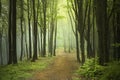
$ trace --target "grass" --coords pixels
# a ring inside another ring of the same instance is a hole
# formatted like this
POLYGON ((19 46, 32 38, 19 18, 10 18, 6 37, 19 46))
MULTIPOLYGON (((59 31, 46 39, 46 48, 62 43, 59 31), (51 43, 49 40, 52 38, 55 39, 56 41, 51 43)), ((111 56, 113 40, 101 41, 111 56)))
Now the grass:
POLYGON ((32 77, 35 72, 45 70, 43 69, 47 68, 48 65, 52 62, 53 58, 49 57, 45 58, 41 58, 36 61, 37 62, 25 61, 19 62, 19 63, 15 65, 11 64, 13 65, 1 66, 0 69, 0 80, 24 80, 28 78, 32 77))

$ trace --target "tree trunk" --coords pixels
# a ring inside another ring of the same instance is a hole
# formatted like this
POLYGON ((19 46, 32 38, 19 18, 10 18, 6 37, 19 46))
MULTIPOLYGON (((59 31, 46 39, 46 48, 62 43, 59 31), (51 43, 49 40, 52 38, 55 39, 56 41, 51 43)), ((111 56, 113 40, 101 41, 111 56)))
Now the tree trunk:
POLYGON ((12 56, 13 58, 12 53, 12 47, 11 38, 12 36, 11 31, 12 33, 11 26, 12 28, 11 22, 12 16, 11 18, 12 6, 12 0, 10 0, 9 3, 9 26, 8 30, 9 40, 8 39, 9 43, 9 55, 8 64, 12 64, 12 56))
POLYGON ((43 20, 44 18, 43 23, 44 21, 43 25, 44 23, 43 32, 43 57, 47 56, 46 55, 46 12, 47 6, 46 8, 47 2, 47 0, 42 0, 43 6, 43 20))
POLYGON ((29 33, 29 58, 32 58, 32 52, 31 48, 32 50, 31 45, 31 27, 30 20, 31 22, 30 15, 30 11, 29 13, 30 9, 30 3, 29 5, 30 1, 28 0, 27 1, 28 13, 28 21, 29 33))
POLYGON ((37 23, 36 19, 36 15, 35 4, 35 0, 33 0, 33 14, 34 26, 34 34, 33 32, 34 36, 33 41, 34 46, 33 44, 34 52, 32 61, 35 61, 37 58, 37 25, 36 21, 37 23))
MULTIPOLYGON (((118 11, 117 14, 117 26, 116 39, 116 44, 120 44, 120 37, 119 38, 120 34, 120 11, 118 11)), ((117 47, 117 59, 119 62, 120 58, 120 45, 117 47)), ((120 4, 120 0, 119 3, 120 4)), ((120 5, 119 5, 119 6, 120 6, 120 5)))
POLYGON ((9 59, 8 64, 12 64, 12 63, 16 64, 17 62, 17 57, 16 44, 16 0, 10 0, 9 5, 9 28, 8 32, 9 38, 9 59))
POLYGON ((12 42, 13 46, 13 63, 16 64, 17 62, 17 57, 16 44, 16 38, 17 40, 16 35, 16 0, 11 1, 13 2, 12 7, 12 12, 13 12, 11 16, 12 18, 12 36, 13 44, 12 42))
POLYGON ((21 0, 21 5, 20 3, 21 7, 21 15, 20 19, 21 31, 21 50, 20 61, 22 61, 23 55, 23 0, 21 0))
POLYGON ((3 30, 3 26, 4 28, 3 23, 0 31, 0 54, 1 62, 0 62, 2 66, 3 64, 3 55, 2 46, 2 42, 3 30))
MULTIPOLYGON (((106 10, 106 0, 100 0, 102 1, 98 0, 96 2, 96 19, 98 30, 99 44, 98 49, 99 47, 98 54, 99 60, 99 64, 104 65, 106 55, 105 57, 105 54, 107 54, 105 50, 107 45, 107 43, 105 43, 107 38, 106 37, 108 36, 104 35, 109 33, 105 33, 105 31, 106 27, 109 27, 107 26, 106 25, 106 20, 107 22, 106 17, 107 17, 106 13, 107 15, 106 10)), ((109 56, 110 55, 106 56, 109 57, 109 56)))
POLYGON ((78 3, 78 29, 80 36, 80 46, 81 52, 82 58, 81 56, 82 60, 82 65, 85 61, 85 57, 84 46, 84 32, 83 19, 83 0, 77 1, 78 3))
POLYGON ((95 36, 95 0, 93 3, 93 16, 92 20, 93 28, 93 57, 95 57, 95 45, 96 41, 95 36))
POLYGON ((2 13, 1 14, 2 8, 2 4, 1 0, 0 1, 0 17, 2 13))
POLYGON ((76 37, 75 35, 76 39, 76 52, 77 56, 77 60, 80 64, 80 59, 79 48, 79 44, 78 39, 79 41, 78 36, 78 31, 76 26, 76 37))

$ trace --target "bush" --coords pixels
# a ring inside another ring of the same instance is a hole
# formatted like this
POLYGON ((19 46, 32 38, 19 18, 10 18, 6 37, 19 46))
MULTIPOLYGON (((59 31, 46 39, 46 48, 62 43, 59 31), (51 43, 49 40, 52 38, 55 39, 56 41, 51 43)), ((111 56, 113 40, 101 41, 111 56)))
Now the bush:
POLYGON ((111 62, 113 63, 109 63, 106 70, 104 72, 100 79, 101 80, 120 80, 120 63, 118 62, 111 62))
POLYGON ((82 77, 92 79, 96 79, 100 77, 103 73, 105 69, 105 67, 98 65, 98 59, 97 59, 91 58, 93 59, 87 59, 85 63, 77 70, 77 74, 81 75, 82 77))
POLYGON ((87 79, 90 80, 94 79, 95 80, 120 80, 120 63, 118 62, 112 62, 107 64, 107 66, 101 66, 99 65, 97 60, 99 59, 95 59, 93 58, 91 59, 87 59, 85 63, 77 70, 77 74, 81 76, 79 77, 85 78, 85 80, 87 79))

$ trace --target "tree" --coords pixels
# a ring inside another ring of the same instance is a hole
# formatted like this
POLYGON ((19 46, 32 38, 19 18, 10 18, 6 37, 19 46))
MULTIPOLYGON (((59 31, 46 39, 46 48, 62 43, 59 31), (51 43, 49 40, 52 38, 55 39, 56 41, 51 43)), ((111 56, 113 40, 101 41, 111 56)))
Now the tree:
POLYGON ((91 33, 90 35, 91 31, 91 16, 90 18, 91 14, 91 9, 92 1, 90 0, 88 0, 86 4, 87 4, 86 7, 87 8, 88 6, 88 19, 87 20, 88 24, 87 27, 88 25, 87 32, 87 57, 89 58, 93 58, 94 56, 92 49, 91 42, 91 33))
POLYGON ((46 17, 47 5, 47 0, 42 0, 43 8, 43 27, 44 25, 43 30, 43 55, 45 58, 46 52, 46 17))
MULTIPOLYGON (((76 57, 78 62, 80 62, 80 51, 79 46, 80 48, 79 43, 80 45, 79 41, 79 37, 78 26, 78 10, 77 12, 78 9, 76 0, 72 1, 72 0, 70 2, 71 2, 72 8, 74 12, 74 15, 72 11, 72 10, 68 8, 68 14, 70 18, 72 29, 73 32, 75 36, 76 42, 76 57), (75 32, 74 30, 72 22, 72 18, 74 20, 75 24, 75 32), (74 16, 75 13, 75 18, 74 16)), ((67 1, 67 4, 69 8, 69 2, 68 0, 67 1)))
POLYGON ((49 39, 49 51, 51 57, 53 54, 53 42, 54 30, 55 25, 54 22, 55 24, 54 14, 55 10, 54 12, 55 8, 54 7, 55 3, 54 0, 50 2, 50 17, 51 15, 50 20, 50 28, 49 32, 50 30, 49 34, 50 32, 49 36, 50 34, 48 41, 49 39))
POLYGON ((2 9, 2 4, 1 0, 0 1, 0 17, 2 13, 1 11, 2 9))
POLYGON ((10 0, 9 5, 10 6, 9 9, 9 31, 8 29, 9 37, 9 59, 8 64, 12 64, 12 63, 16 64, 17 62, 17 57, 16 44, 16 0, 10 0))
MULTIPOLYGON (((115 27, 115 43, 116 45, 120 44, 120 36, 119 38, 120 32, 120 8, 119 10, 120 5, 120 1, 119 0, 115 0, 114 4, 115 3, 116 3, 115 6, 116 6, 115 9, 115 22, 116 20, 115 24, 117 24, 113 27, 115 27)), ((120 51, 120 45, 118 46, 116 46, 116 53, 113 53, 117 55, 115 55, 116 57, 115 56, 116 60, 120 61, 118 60, 120 60, 120 53, 119 55, 120 51)))
POLYGON ((24 0, 19 1, 22 3, 20 4, 21 10, 21 15, 20 19, 21 31, 21 54, 20 59, 22 62, 23 52, 23 32, 24 34, 23 29, 23 2, 24 0))
POLYGON ((107 29, 110 28, 106 25, 107 23, 107 0, 100 0, 102 1, 96 0, 96 19, 98 31, 99 42, 97 43, 99 43, 99 47, 97 48, 99 48, 98 55, 99 59, 99 63, 102 65, 104 65, 105 61, 106 63, 105 59, 110 56, 108 54, 106 51, 107 47, 107 36, 108 38, 107 33, 108 35, 107 29))
POLYGON ((26 17, 28 17, 28 21, 29 33, 29 58, 32 58, 32 53, 31 40, 31 25, 30 20, 31 22, 30 11, 30 0, 27 0, 27 5, 28 11, 27 12, 28 16, 26 17))
POLYGON ((34 52, 32 61, 36 61, 34 60, 38 59, 37 56, 37 26, 36 15, 35 4, 35 0, 33 0, 33 20, 34 24, 33 22, 34 28, 33 32, 34 30, 33 34, 34 36, 33 40, 33 44, 34 52))

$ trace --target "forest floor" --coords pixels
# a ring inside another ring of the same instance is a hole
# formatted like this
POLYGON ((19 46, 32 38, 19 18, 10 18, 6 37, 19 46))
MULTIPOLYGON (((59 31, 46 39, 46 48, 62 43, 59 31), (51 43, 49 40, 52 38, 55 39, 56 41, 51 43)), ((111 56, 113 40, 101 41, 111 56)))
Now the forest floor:
POLYGON ((76 60, 75 53, 65 53, 62 51, 57 51, 57 55, 53 61, 48 67, 49 68, 44 69, 43 71, 39 71, 35 73, 31 79, 27 79, 30 80, 73 80, 74 74, 74 72, 78 69, 79 65, 76 60))

